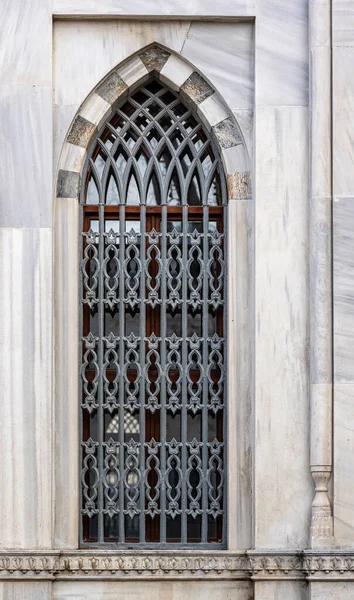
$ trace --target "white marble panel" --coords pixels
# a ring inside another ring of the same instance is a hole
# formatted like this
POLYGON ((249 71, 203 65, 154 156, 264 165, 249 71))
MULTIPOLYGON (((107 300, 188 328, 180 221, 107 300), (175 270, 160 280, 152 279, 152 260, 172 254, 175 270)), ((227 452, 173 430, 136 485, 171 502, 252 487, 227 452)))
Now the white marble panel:
POLYGON ((311 165, 311 185, 310 194, 311 198, 322 196, 331 197, 332 175, 331 163, 332 159, 331 152, 332 139, 331 130, 332 126, 331 119, 331 97, 332 91, 331 72, 332 52, 330 48, 324 47, 317 47, 311 51, 310 55, 311 67, 312 89, 311 87, 312 99, 311 121, 312 151, 310 155, 311 165))
POLYGON ((1 444, 0 479, 3 483, 0 496, 0 548, 47 548, 51 546, 51 524, 52 520, 51 503, 51 444, 52 411, 51 406, 52 302, 52 234, 50 229, 20 229, 0 228, 0 280, 7 283, 0 287, 1 342, 0 349, 0 360, 2 367, 0 374, 1 406, 0 434, 1 444))
POLYGON ((84 103, 80 110, 79 114, 88 121, 98 126, 105 115, 109 115, 111 109, 111 105, 98 95, 93 93, 84 103))
POLYGON ((276 581, 272 582, 266 581, 256 581, 254 589, 254 600, 308 600, 308 588, 307 583, 303 582, 289 581, 276 581))
POLYGON ((254 130, 253 126, 254 118, 254 110, 234 110, 233 113, 235 117, 243 135, 246 145, 248 154, 250 158, 250 164, 252 164, 253 150, 253 140, 254 130))
POLYGON ((53 0, 53 11, 54 15, 85 15, 142 16, 146 18, 146 15, 157 16, 192 15, 197 16, 255 16, 255 0, 218 0, 217 4, 214 0, 195 0, 191 3, 184 0, 173 0, 167 4, 161 0, 150 0, 148 6, 144 0, 131 0, 127 5, 117 0, 101 0, 99 4, 94 0, 53 0))
POLYGON ((354 382, 354 262, 354 197, 341 198, 335 198, 333 210, 334 218, 333 226, 334 278, 333 286, 334 300, 334 382, 354 382))
POLYGON ((126 600, 232 600, 253 600, 253 586, 251 582, 233 581, 219 581, 215 586, 213 582, 172 581, 166 582, 143 582, 139 581, 129 582, 100 582, 96 581, 87 582, 64 581, 53 583, 53 600, 115 600, 122 598, 126 600))
POLYGON ((334 195, 344 195, 354 196, 354 145, 353 140, 354 118, 354 79, 353 75, 354 55, 354 48, 339 47, 335 47, 332 52, 333 60, 333 191, 334 195))
POLYGON ((54 36, 55 105, 79 105, 104 76, 126 58, 143 47, 154 42, 158 42, 179 53, 185 40, 190 25, 189 21, 146 21, 134 22, 113 20, 115 21, 59 21, 55 23, 54 36))
POLYGON ((214 93, 203 101, 198 107, 198 112, 202 120, 206 121, 207 126, 213 126, 219 123, 225 119, 229 116, 229 111, 222 102, 219 95, 214 93))
POLYGON ((0 582, 0 600, 52 600, 52 582, 13 581, 11 582, 0 582))
POLYGON ((271 105, 276 106, 291 105, 308 105, 308 0, 294 0, 290 1, 278 0, 256 0, 257 7, 255 67, 256 73, 256 105, 271 105))
POLYGON ((333 582, 326 581, 321 582, 317 582, 312 581, 309 585, 309 593, 308 600, 353 600, 354 596, 354 582, 345 582, 341 581, 333 582))
POLYGON ((295 548, 307 546, 310 521, 310 511, 313 495, 313 485, 309 470, 309 423, 308 364, 309 360, 308 235, 308 110, 304 107, 258 107, 256 111, 256 130, 255 251, 255 495, 255 548, 295 548))
POLYGON ((354 46, 354 4, 352 0, 332 0, 332 20, 333 42, 333 46, 354 46))
POLYGON ((77 456, 79 445, 78 404, 77 400, 78 390, 78 358, 77 343, 78 321, 78 215, 79 204, 76 198, 57 198, 55 202, 54 217, 54 252, 55 258, 53 278, 54 284, 54 378, 55 448, 55 494, 54 545, 60 548, 77 548, 79 519, 78 510, 78 463, 77 456))
POLYGON ((75 172, 80 173, 86 156, 86 149, 76 145, 66 142, 63 147, 61 159, 61 169, 66 170, 70 170, 75 172))
POLYGON ((334 448, 334 500, 333 504, 334 526, 334 534, 338 544, 344 547, 354 547, 354 463, 353 459, 354 453, 354 414, 353 410, 354 400, 354 384, 338 384, 334 385, 334 438, 333 442, 334 448))
POLYGON ((228 276, 228 328, 227 332, 228 346, 228 456, 233 458, 229 461, 228 480, 228 550, 244 550, 252 547, 252 449, 251 362, 252 350, 251 346, 252 332, 251 318, 252 278, 252 241, 251 237, 252 217, 252 202, 248 200, 229 201, 228 212, 228 254, 230 258, 228 276))
POLYGON ((309 19, 310 33, 309 37, 310 47, 310 51, 316 47, 331 47, 331 24, 332 0, 316 0, 309 2, 309 19))
POLYGON ((52 91, 50 86, 6 85, 0 85, 0 200, 0 226, 11 227, 39 227, 51 226, 52 217, 52 91))
POLYGON ((51 84, 52 78, 52 19, 51 2, 46 2, 42 0, 3 0, 0 4, 0 21, 1 25, 0 48, 0 81, 2 85, 11 83, 40 85, 51 84))
POLYGON ((221 94, 231 109, 252 109, 254 100, 254 25, 250 23, 208 23, 196 22, 192 24, 181 53, 206 76, 221 94))
POLYGON ((165 64, 160 73, 160 77, 162 81, 166 81, 174 89, 178 91, 181 86, 188 78, 193 72, 193 68, 189 66, 186 62, 182 60, 178 57, 174 55, 171 55, 165 64))
POLYGON ((143 77, 148 76, 148 71, 143 63, 139 57, 135 57, 116 71, 122 79, 129 87, 143 78, 143 77))
POLYGON ((77 105, 61 106, 54 106, 54 114, 53 137, 54 138, 53 145, 53 172, 56 174, 58 167, 59 158, 62 151, 64 142, 69 130, 75 115, 79 108, 78 103, 77 105))

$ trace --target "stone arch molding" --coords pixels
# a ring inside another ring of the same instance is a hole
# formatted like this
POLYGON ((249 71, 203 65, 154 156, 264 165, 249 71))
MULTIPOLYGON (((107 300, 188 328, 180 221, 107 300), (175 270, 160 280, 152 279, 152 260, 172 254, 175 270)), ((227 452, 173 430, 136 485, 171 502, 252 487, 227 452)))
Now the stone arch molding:
POLYGON ((78 467, 79 429, 78 375, 79 363, 78 339, 79 255, 79 198, 82 172, 88 149, 96 134, 122 100, 149 78, 152 73, 173 90, 180 92, 183 102, 195 110, 219 149, 226 176, 229 202, 228 215, 228 226, 233 235, 228 235, 228 256, 232 266, 229 272, 228 295, 228 383, 228 455, 233 457, 228 468, 227 502, 229 509, 227 544, 229 550, 246 549, 251 545, 251 512, 245 514, 244 506, 251 506, 251 470, 247 456, 252 448, 250 419, 251 411, 250 383, 251 375, 250 284, 251 245, 250 226, 252 219, 250 160, 241 130, 235 118, 220 95, 206 78, 187 61, 168 49, 154 43, 142 49, 112 70, 87 97, 74 117, 64 142, 59 161, 54 209, 54 325, 54 368, 53 387, 55 420, 54 517, 54 548, 73 549, 78 548, 79 496, 79 471, 78 467))
POLYGON ((173 90, 180 92, 185 103, 193 106, 201 120, 211 134, 219 148, 227 179, 228 199, 250 199, 251 192, 249 158, 245 142, 240 128, 232 112, 227 106, 220 95, 206 78, 185 59, 165 48, 155 43, 146 47, 123 62, 106 76, 89 95, 81 106, 72 123, 65 140, 60 157, 57 184, 56 198, 78 198, 80 187, 80 176, 86 156, 87 149, 98 130, 122 99, 130 94, 153 73, 173 90))

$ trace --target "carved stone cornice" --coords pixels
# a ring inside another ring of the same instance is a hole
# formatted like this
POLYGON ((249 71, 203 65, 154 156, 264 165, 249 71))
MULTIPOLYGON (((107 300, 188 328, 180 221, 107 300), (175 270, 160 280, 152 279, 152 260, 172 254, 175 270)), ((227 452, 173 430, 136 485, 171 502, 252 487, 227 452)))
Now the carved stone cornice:
POLYGON ((151 580, 205 579, 218 580, 288 580, 300 579, 312 581, 319 580, 354 580, 354 551, 300 551, 296 552, 282 551, 260 551, 252 550, 242 553, 224 551, 218 552, 207 551, 201 552, 185 551, 167 552, 143 551, 107 551, 84 550, 80 551, 0 551, 0 580, 28 579, 33 580, 62 580, 103 579, 122 580, 126 579, 151 580))

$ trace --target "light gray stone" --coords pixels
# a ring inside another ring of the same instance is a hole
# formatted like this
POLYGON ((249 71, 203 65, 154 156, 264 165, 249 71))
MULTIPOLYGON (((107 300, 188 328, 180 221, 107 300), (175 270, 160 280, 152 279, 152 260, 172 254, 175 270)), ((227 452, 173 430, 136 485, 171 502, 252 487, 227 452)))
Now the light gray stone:
POLYGON ((127 88, 127 85, 121 78, 114 70, 103 82, 96 90, 96 93, 100 96, 107 102, 112 105, 127 88))
POLYGON ((0 5, 0 21, 1 25, 0 48, 0 79, 1 85, 9 84, 46 85, 52 86, 52 17, 51 2, 44 2, 40 0, 3 0, 0 5))
POLYGON ((254 97, 254 27, 252 23, 213 23, 193 22, 182 50, 182 55, 198 68, 210 81, 232 109, 253 109, 254 97))
POLYGON ((228 149, 243 143, 242 135, 238 126, 235 120, 230 117, 219 123, 212 128, 212 130, 222 149, 228 149))
MULTIPOLYGON (((324 47, 331 48, 331 26, 332 0, 318 0, 312 1, 309 2, 309 43, 310 51, 317 47, 324 47)), ((334 6, 338 0, 334 0, 334 6)))
POLYGON ((129 87, 133 86, 136 83, 141 80, 148 75, 148 71, 145 66, 141 59, 138 56, 128 61, 124 66, 119 67, 117 71, 119 75, 128 86, 129 87))
POLYGON ((254 129, 253 125, 254 121, 254 110, 234 110, 233 113, 239 126, 243 136, 246 146, 248 154, 250 158, 250 164, 252 164, 253 150, 253 139, 254 129))
POLYGON ((69 198, 78 197, 79 187, 79 180, 80 178, 79 173, 71 171, 60 170, 58 174, 56 194, 57 198, 69 198))
POLYGON ((86 582, 65 581, 53 583, 53 600, 114 600, 119 597, 125 600, 155 600, 159 598, 166 600, 230 600, 253 600, 253 587, 251 583, 242 581, 220 582, 216 585, 205 582, 176 581, 164 582, 122 582, 86 582))
POLYGON ((159 43, 177 52, 181 50, 190 25, 189 21, 143 21, 135 22, 114 19, 98 21, 79 20, 54 22, 54 69, 55 81, 54 100, 56 105, 61 106, 80 105, 87 96, 107 74, 117 67, 121 62, 151 43, 159 43))
POLYGON ((76 198, 59 198, 55 200, 54 220, 54 253, 55 257, 53 278, 54 284, 54 391, 55 435, 55 490, 54 545, 58 548, 76 548, 78 539, 79 507, 78 492, 78 460, 71 457, 77 457, 79 445, 78 403, 77 398, 79 368, 78 363, 77 336, 72 333, 78 331, 78 223, 79 204, 76 198))
POLYGON ((171 86, 174 90, 178 91, 183 84, 190 76, 193 72, 193 68, 184 61, 175 55, 171 55, 161 70, 160 75, 161 80, 165 82, 171 86))
POLYGON ((354 382, 354 289, 353 285, 354 273, 354 239, 353 235, 354 221, 354 197, 342 198, 334 198, 333 246, 334 250, 334 280, 333 284, 334 302, 334 380, 339 383, 354 382))
POLYGON ((311 197, 331 196, 332 190, 332 137, 331 104, 332 85, 330 73, 331 73, 331 49, 324 47, 317 48, 311 50, 310 59, 311 81, 311 137, 310 166, 311 178, 310 193, 311 197))
POLYGON ((233 457, 229 463, 228 478, 228 549, 233 550, 244 550, 252 547, 252 515, 249 509, 252 498, 252 401, 251 397, 252 383, 252 327, 251 320, 252 268, 252 236, 251 232, 253 216, 251 202, 244 200, 236 202, 229 202, 228 219, 228 256, 232 257, 230 263, 228 285, 228 327, 227 331, 228 347, 228 455, 233 457), (242 422, 242 429, 237 425, 242 422))
POLYGON ((73 171, 80 174, 86 157, 86 149, 80 146, 75 145, 65 142, 63 147, 61 156, 60 161, 60 165, 63 171, 73 171))
POLYGON ((14 581, 10 582, 0 582, 0 600, 52 600, 52 586, 51 582, 14 581))
POLYGON ((309 379, 309 365, 308 228, 308 110, 304 107, 257 107, 256 118, 255 230, 255 363, 254 367, 255 421, 255 468, 254 473, 255 521, 255 548, 293 548, 306 547, 308 542, 313 487, 309 467, 309 421, 310 413, 308 389, 309 379))
POLYGON ((354 545, 354 499, 353 492, 354 470, 353 456, 354 438, 354 416, 353 412, 354 396, 354 384, 342 383, 337 383, 334 387, 334 438, 333 442, 334 460, 334 471, 335 475, 334 480, 333 499, 334 533, 338 544, 342 547, 347 547, 352 548, 354 545))
POLYGON ((96 128, 95 124, 89 121, 80 115, 77 115, 68 133, 67 140, 68 143, 72 144, 86 148, 96 128))
POLYGON ((309 595, 308 600, 352 600, 354 596, 354 582, 327 582, 323 581, 319 582, 314 582, 314 581, 309 584, 309 595))
POLYGON ((183 84, 181 87, 181 91, 197 105, 205 100, 215 92, 205 79, 196 72, 193 72, 183 84))
MULTIPOLYGON (((220 0, 216 6, 215 0, 198 0, 192 3, 185 2, 185 0, 174 0, 168 7, 157 0, 151 0, 148 11, 150 16, 160 16, 189 15, 198 16, 202 15, 209 16, 238 16, 242 17, 255 15, 255 0, 235 0, 231 3, 227 0, 220 0)), ((53 14, 60 16, 66 15, 83 16, 93 15, 100 16, 103 14, 107 15, 120 16, 133 15, 146 17, 147 10, 146 3, 142 0, 133 0, 127 5, 123 5, 117 0, 103 0, 98 7, 95 0, 54 0, 53 5, 53 14)))
POLYGON ((286 600, 309 600, 308 595, 307 584, 303 582, 299 582, 279 581, 275 582, 265 581, 256 581, 254 591, 254 600, 286 600))
POLYGON ((1 406, 0 435, 2 445, 0 467, 0 476, 3 483, 0 495, 0 548, 50 548, 52 537, 52 438, 51 368, 52 345, 52 234, 50 229, 11 228, 0 228, 0 279, 7 284, 2 285, 0 291, 1 338, 0 357, 2 367, 0 371, 1 406))
POLYGON ((83 104, 80 108, 79 115, 80 116, 87 121, 92 123, 98 127, 100 126, 101 122, 107 119, 112 110, 111 105, 102 98, 96 93, 92 93, 86 99, 83 104))
POLYGON ((0 165, 0 226, 17 227, 42 227, 51 226, 52 220, 52 159, 51 155, 52 141, 52 91, 50 86, 34 86, 26 84, 22 85, 0 85, 0 152, 1 156, 0 165))
POLYGON ((154 71, 161 71, 162 68, 171 54, 171 53, 157 46, 151 46, 139 54, 139 56, 143 63, 146 68, 149 72, 154 71))
POLYGON ((308 91, 308 0, 297 0, 293 2, 285 2, 281 0, 257 0, 256 38, 256 57, 255 68, 256 90, 256 105, 290 106, 299 105, 308 106, 308 91))
POLYGON ((332 4, 333 6, 332 10, 333 20, 333 46, 337 46, 354 47, 354 7, 351 0, 333 0, 332 4))
POLYGON ((311 383, 331 383, 333 375, 332 363, 333 359, 332 340, 332 213, 332 202, 331 197, 318 197, 310 199, 310 287, 311 295, 310 299, 311 321, 311 383))
POLYGON ((198 109, 198 113, 202 121, 204 122, 208 129, 224 120, 228 117, 230 112, 223 102, 219 94, 213 93, 199 104, 198 109))
POLYGON ((354 161, 353 126, 354 126, 354 79, 352 75, 354 60, 354 48, 340 47, 334 47, 333 50, 333 194, 336 196, 354 196, 354 171, 353 167, 354 161))

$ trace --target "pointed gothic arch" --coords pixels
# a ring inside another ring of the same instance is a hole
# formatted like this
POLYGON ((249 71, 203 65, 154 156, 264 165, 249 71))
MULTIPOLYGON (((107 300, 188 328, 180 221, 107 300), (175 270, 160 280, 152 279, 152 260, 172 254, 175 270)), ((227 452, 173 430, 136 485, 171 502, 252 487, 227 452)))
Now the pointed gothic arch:
MULTIPOLYGON (((205 127, 213 143, 220 154, 227 182, 227 195, 229 200, 247 200, 250 196, 250 181, 249 160, 242 134, 231 112, 226 106, 219 94, 203 76, 186 61, 165 48, 154 44, 139 52, 110 73, 104 79, 88 97, 80 108, 72 123, 65 141, 60 158, 57 182, 56 202, 56 237, 60 236, 65 220, 69 219, 69 230, 73 235, 78 219, 77 209, 80 192, 85 184, 85 163, 102 125, 109 122, 110 117, 125 98, 132 95, 140 86, 153 78, 177 92, 186 106, 192 108, 205 127)), ((62 360, 66 349, 57 345, 58 367, 55 375, 57 396, 61 389, 74 390, 73 378, 74 364, 78 368, 78 358, 69 368, 68 385, 59 381, 65 370, 62 360)), ((59 310, 59 320, 76 325, 78 320, 77 311, 73 308, 72 289, 68 290, 68 295, 59 310)), ((73 342, 67 332, 63 343, 73 359, 73 342)), ((70 241, 65 250, 72 249, 71 259, 77 264, 77 253, 73 247, 73 238, 70 234, 70 241)), ((118 194, 124 194, 116 173, 112 171, 111 179, 115 182, 118 194)), ((56 324, 57 340, 61 339, 60 326, 57 319, 56 324)), ((135 177, 141 195, 143 183, 139 177, 135 177)), ((71 407, 71 414, 76 416, 73 422, 77 423, 77 411, 71 407)), ((72 483, 73 475, 78 470, 69 468, 72 483)), ((58 287, 63 287, 63 279, 61 275, 58 287)), ((123 185, 127 188, 130 182, 126 181, 123 185)), ((228 445, 234 443, 232 435, 228 445)))

